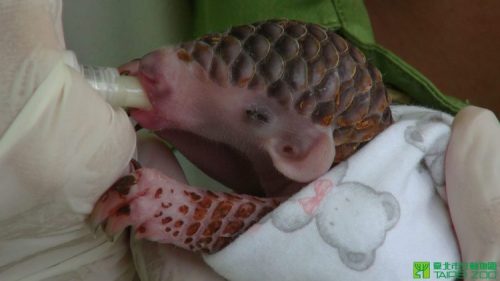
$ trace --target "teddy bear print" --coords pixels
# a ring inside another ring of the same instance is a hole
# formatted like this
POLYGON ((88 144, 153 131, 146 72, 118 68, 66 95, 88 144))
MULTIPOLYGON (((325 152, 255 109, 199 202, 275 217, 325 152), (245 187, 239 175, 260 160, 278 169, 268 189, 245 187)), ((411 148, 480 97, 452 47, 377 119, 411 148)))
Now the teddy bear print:
POLYGON ((436 143, 434 142, 434 138, 426 138, 426 134, 431 133, 433 129, 440 128, 437 126, 439 124, 444 127, 447 127, 448 131, 451 130, 451 121, 442 113, 434 112, 424 114, 414 125, 412 125, 407 127, 404 133, 405 140, 408 144, 412 145, 420 150, 426 154, 431 153, 436 153, 441 151, 436 151, 437 148, 441 148, 447 146, 440 143, 436 149, 436 143))
POLYGON ((449 138, 451 132, 450 121, 443 113, 426 113, 422 118, 413 125, 406 128, 404 135, 406 142, 420 150, 424 153, 424 157, 421 162, 419 169, 420 172, 429 172, 435 188, 443 199, 446 200, 444 172, 444 158, 449 138), (441 136, 436 139, 435 137, 427 138, 426 135, 433 129, 437 128, 436 124, 440 124, 442 128, 445 128, 441 134, 441 136))
MULTIPOLYGON (((368 269, 374 262, 376 249, 384 243, 386 233, 398 223, 400 212, 399 203, 393 195, 387 192, 379 192, 364 184, 357 182, 343 182, 334 187, 332 180, 325 178, 321 178, 312 183, 312 189, 308 190, 306 196, 302 193, 300 198, 294 198, 282 204, 271 216, 272 222, 275 227, 284 232, 292 232, 302 228, 314 220, 321 238, 329 245, 337 249, 341 261, 348 267, 354 270, 360 271, 368 269)), ((342 178, 347 169, 346 161, 343 167, 336 167, 338 175, 342 178)))

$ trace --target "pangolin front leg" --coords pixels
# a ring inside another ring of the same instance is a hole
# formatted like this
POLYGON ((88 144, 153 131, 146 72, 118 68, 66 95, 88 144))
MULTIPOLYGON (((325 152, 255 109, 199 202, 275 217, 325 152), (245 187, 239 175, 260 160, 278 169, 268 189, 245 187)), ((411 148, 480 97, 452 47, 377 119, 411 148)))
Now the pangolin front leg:
POLYGON ((127 227, 132 226, 133 233, 138 240, 144 238, 151 241, 172 244, 185 249, 198 252, 213 253, 223 248, 279 204, 279 200, 271 198, 261 198, 245 195, 204 190, 197 189, 177 181, 154 169, 142 168, 118 180, 98 201, 93 211, 90 219, 92 225, 97 226, 101 225, 106 233, 111 236, 117 235, 127 227))
MULTIPOLYGON (((229 28, 226 32, 210 34, 176 46, 161 48, 120 68, 121 73, 137 77, 144 89, 152 106, 150 110, 131 110, 131 115, 140 125, 166 139, 202 170, 234 190, 247 192, 258 185, 244 186, 253 180, 260 184, 264 194, 292 194, 283 182, 299 188, 319 177, 335 164, 348 158, 392 123, 390 100, 382 80, 382 75, 366 58, 361 51, 333 31, 319 25, 291 20, 271 20, 229 28)), ((175 245, 195 251, 214 252, 223 247, 277 205, 277 200, 196 190, 150 169, 141 169, 119 181, 102 197, 93 213, 93 223, 104 223, 106 231, 113 235, 130 225, 137 237, 175 245)))

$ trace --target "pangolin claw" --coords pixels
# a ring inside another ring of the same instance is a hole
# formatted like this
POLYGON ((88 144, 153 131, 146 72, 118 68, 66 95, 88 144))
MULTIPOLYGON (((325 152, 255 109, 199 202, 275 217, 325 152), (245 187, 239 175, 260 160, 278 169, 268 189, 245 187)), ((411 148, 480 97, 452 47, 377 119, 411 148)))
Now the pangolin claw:
POLYGON ((109 217, 114 215, 118 216, 123 215, 127 216, 130 212, 129 202, 130 198, 128 196, 132 187, 137 184, 138 177, 136 171, 119 179, 100 197, 93 210, 89 218, 89 223, 95 234, 100 227, 111 237, 115 236, 114 230, 121 232, 126 226, 121 229, 115 227, 116 222, 108 222, 109 217))
POLYGON ((214 252, 224 247, 279 204, 279 200, 271 198, 260 198, 244 195, 201 190, 176 181, 153 169, 141 168, 115 182, 107 192, 101 196, 90 217, 90 223, 95 229, 101 226, 103 230, 111 240, 115 241, 126 228, 131 226, 133 234, 137 239, 143 238, 152 241, 171 244, 193 251, 214 252))

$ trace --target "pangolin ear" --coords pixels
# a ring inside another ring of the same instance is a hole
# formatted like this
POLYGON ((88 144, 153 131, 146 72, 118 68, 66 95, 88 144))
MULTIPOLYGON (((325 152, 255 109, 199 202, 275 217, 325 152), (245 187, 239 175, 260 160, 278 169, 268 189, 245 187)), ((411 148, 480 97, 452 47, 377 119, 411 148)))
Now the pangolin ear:
POLYGON ((309 136, 302 139, 291 140, 290 138, 278 137, 274 137, 266 143, 265 148, 272 159, 274 165, 277 170, 287 177, 298 182, 308 182, 317 178, 326 172, 332 165, 335 155, 335 147, 331 131, 327 130, 317 134, 313 137, 309 136))

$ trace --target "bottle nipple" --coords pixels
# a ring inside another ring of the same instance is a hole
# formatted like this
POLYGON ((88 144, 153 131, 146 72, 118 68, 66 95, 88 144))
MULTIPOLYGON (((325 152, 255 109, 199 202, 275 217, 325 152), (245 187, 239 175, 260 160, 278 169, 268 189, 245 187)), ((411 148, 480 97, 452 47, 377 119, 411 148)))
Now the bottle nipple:
POLYGON ((116 68, 81 65, 80 70, 93 89, 97 91, 106 101, 114 107, 149 109, 151 105, 140 83, 136 77, 130 76, 121 76, 116 68))

